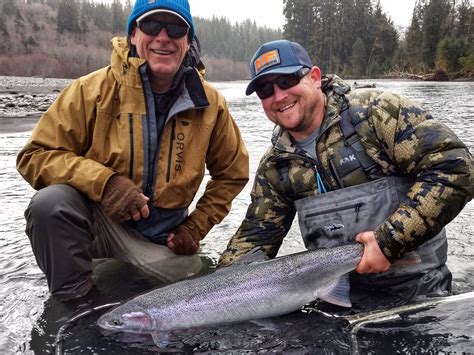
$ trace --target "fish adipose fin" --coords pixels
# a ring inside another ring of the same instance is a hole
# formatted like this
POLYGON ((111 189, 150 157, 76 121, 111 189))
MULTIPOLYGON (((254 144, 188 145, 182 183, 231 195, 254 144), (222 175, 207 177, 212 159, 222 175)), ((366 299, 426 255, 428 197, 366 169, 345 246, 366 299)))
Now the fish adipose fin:
POLYGON ((352 303, 351 303, 349 295, 350 291, 349 274, 347 273, 339 278, 337 281, 324 292, 320 294, 318 294, 318 298, 326 302, 340 306, 349 308, 352 307, 352 303))

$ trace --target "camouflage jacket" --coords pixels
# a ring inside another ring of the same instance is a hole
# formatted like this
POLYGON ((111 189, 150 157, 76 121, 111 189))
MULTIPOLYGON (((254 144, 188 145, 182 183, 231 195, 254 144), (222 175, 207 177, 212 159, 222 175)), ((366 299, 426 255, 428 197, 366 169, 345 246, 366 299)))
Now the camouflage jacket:
POLYGON ((350 87, 334 75, 325 87, 327 102, 326 112, 317 142, 317 162, 298 148, 287 131, 277 129, 272 144, 260 161, 251 194, 251 201, 244 220, 219 260, 220 265, 227 265, 238 259, 256 246, 261 246, 270 258, 275 257, 283 240, 290 228, 295 215, 294 200, 318 194, 315 172, 319 171, 330 190, 339 188, 328 162, 338 158, 338 152, 332 148, 343 139, 339 124, 341 110, 347 102, 367 109, 367 118, 355 127, 367 154, 380 166, 383 174, 412 176, 415 182, 408 195, 409 203, 402 205, 381 225, 375 231, 377 240, 381 249, 389 260, 393 261, 402 257, 404 253, 411 251, 436 234, 458 214, 473 195, 474 189, 472 157, 464 143, 446 126, 434 120, 431 115, 406 98, 391 93, 378 90, 359 90, 351 92, 350 87), (283 165, 286 177, 282 176, 283 165))

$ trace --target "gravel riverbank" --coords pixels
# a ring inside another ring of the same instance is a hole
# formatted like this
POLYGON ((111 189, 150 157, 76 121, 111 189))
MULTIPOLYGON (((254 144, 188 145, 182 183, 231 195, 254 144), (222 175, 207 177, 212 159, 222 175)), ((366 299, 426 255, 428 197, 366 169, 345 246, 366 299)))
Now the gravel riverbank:
POLYGON ((46 111, 62 89, 72 81, 71 79, 61 79, 34 77, 24 77, 0 76, 0 118, 10 118, 39 117, 42 112, 46 111))

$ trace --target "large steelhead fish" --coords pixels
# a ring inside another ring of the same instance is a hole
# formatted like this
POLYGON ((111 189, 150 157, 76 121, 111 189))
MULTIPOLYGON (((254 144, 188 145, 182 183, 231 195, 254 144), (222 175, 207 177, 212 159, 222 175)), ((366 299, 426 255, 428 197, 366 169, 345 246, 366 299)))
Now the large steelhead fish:
POLYGON ((141 333, 156 333, 160 331, 211 325, 249 320, 285 314, 299 309, 304 305, 319 298, 338 305, 350 307, 348 273, 354 270, 361 258, 363 251, 362 244, 357 243, 338 247, 298 253, 281 257, 271 260, 251 262, 239 262, 204 276, 188 279, 142 294, 115 308, 98 319, 98 325, 105 330, 141 333))

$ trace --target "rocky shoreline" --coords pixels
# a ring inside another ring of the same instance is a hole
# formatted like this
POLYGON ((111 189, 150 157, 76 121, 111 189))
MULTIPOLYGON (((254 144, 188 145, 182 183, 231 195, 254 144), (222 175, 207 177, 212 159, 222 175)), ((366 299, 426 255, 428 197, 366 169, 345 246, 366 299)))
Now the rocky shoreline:
POLYGON ((0 94, 0 117, 27 117, 40 115, 48 109, 57 96, 57 94, 34 94, 16 93, 14 94, 0 94))
POLYGON ((0 117, 5 118, 39 117, 45 111, 46 111, 64 87, 72 81, 69 79, 52 79, 37 77, 18 77, 0 76, 0 117))
MULTIPOLYGON (((0 118, 4 121, 7 119, 40 117, 42 113, 46 111, 64 87, 70 83, 73 79, 63 79, 36 77, 26 77, 0 76, 0 118)), ((425 78, 403 75, 400 73, 390 73, 394 76, 387 75, 384 79, 419 80, 427 80, 425 78)), ((458 78, 456 81, 462 80, 458 78)))

